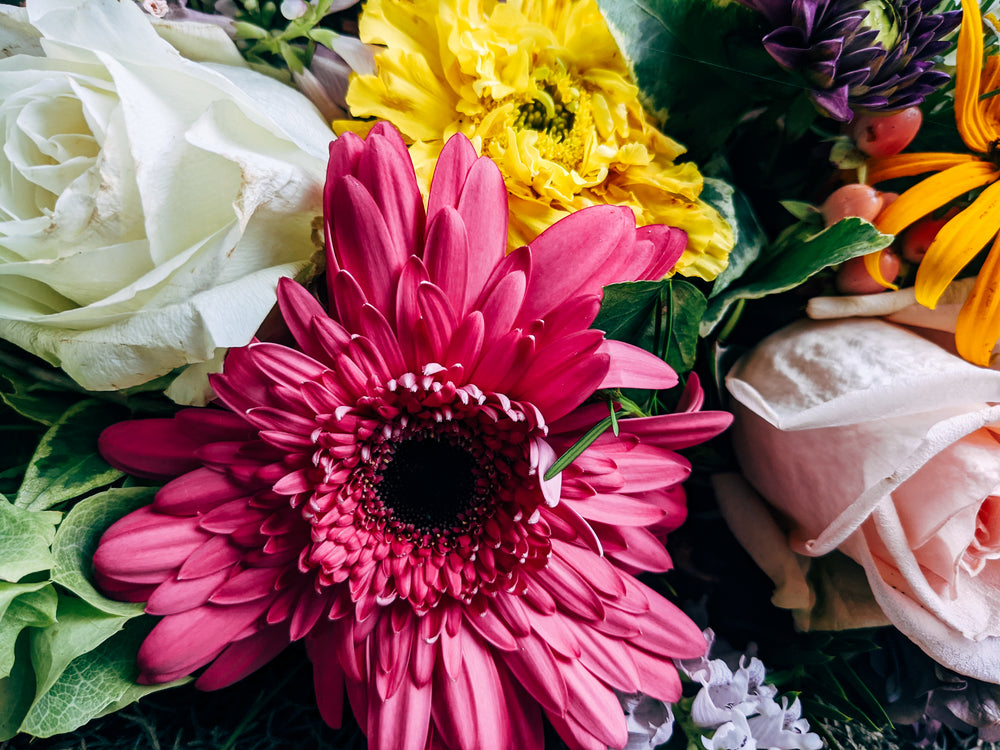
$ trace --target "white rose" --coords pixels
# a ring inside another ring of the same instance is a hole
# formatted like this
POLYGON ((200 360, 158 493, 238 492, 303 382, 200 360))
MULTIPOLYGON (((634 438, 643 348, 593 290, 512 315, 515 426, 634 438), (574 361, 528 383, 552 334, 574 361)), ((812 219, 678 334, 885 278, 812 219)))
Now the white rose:
MULTIPOLYGON (((801 321, 767 338, 736 365, 727 378, 736 417, 731 434, 743 473, 754 487, 785 517, 791 548, 802 555, 819 556, 838 549, 862 566, 875 600, 892 623, 947 668, 985 681, 1000 681, 1000 372, 971 365, 915 332, 877 319, 849 319, 830 321, 801 321)), ((749 549, 764 549, 753 537, 765 534, 773 547, 775 536, 747 502, 728 503, 727 519, 749 549)), ((772 562, 763 566, 777 578, 795 579, 790 564, 781 569, 772 562)))
POLYGON ((0 60, 0 129, 4 133, 0 164, 0 335, 62 368, 81 385, 97 391, 138 385, 187 364, 209 360, 223 348, 247 343, 272 306, 277 279, 305 272, 317 249, 312 240, 312 221, 320 212, 330 129, 312 105, 296 91, 248 68, 223 30, 204 24, 162 24, 162 38, 136 4, 111 0, 28 0, 26 9, 2 7, 0 14, 0 54, 20 53, 0 60))

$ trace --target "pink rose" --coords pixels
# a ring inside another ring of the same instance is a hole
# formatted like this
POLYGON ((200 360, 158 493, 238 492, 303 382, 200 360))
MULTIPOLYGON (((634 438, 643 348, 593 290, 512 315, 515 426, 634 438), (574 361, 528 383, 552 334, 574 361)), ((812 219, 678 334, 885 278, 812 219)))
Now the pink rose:
MULTIPOLYGON (((786 517, 790 547, 801 555, 818 556, 840 549, 863 567, 874 598, 891 622, 939 662, 956 671, 984 680, 1000 681, 1000 409, 1000 372, 971 365, 912 331, 880 320, 853 319, 830 321, 802 321, 769 337, 735 367, 727 379, 736 415, 732 435, 743 472, 751 484, 786 517)), ((774 532, 740 521, 741 508, 728 516, 738 536, 748 538, 774 532)))

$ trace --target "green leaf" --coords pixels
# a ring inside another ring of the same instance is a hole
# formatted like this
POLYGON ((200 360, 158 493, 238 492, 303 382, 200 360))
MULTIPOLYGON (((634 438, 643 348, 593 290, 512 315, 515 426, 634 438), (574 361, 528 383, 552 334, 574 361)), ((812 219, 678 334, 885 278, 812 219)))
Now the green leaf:
POLYGON ((0 377, 9 384, 9 388, 0 388, 0 400, 24 417, 49 426, 55 422, 68 407, 80 399, 79 387, 63 374, 21 354, 0 350, 0 377))
POLYGON ((13 666, 8 676, 0 680, 0 743, 10 739, 17 734, 20 726, 31 704, 35 692, 34 685, 34 674, 31 666, 27 633, 17 640, 11 644, 11 659, 13 666))
POLYGON ((606 338, 627 342, 651 351, 653 346, 652 321, 661 297, 666 285, 665 281, 637 281, 610 285, 604 288, 601 307, 592 327, 604 331, 606 338))
MULTIPOLYGON (((757 260, 767 243, 767 238, 746 196, 723 179, 705 177, 701 198, 717 209, 732 229, 734 234, 734 245, 729 257, 727 266, 719 275, 714 282, 710 296, 715 296, 741 276, 752 263, 757 260)), ((728 173, 728 168, 717 160, 713 160, 712 164, 706 165, 706 171, 722 170, 728 173)))
POLYGON ((59 598, 56 622, 44 628, 33 629, 31 633, 31 656, 36 675, 37 695, 42 696, 51 688, 72 660, 92 650, 122 629, 129 616, 108 614, 74 597, 65 596, 59 598))
POLYGON ((330 29, 318 27, 311 29, 308 33, 309 37, 318 43, 332 50, 334 44, 341 36, 330 29))
POLYGON ((664 124, 664 131, 689 147, 696 161, 717 150, 755 102, 783 98, 791 100, 800 88, 767 54, 760 42, 756 13, 735 2, 712 2, 708 0, 597 0, 601 11, 649 108, 664 124))
POLYGON ((136 656, 140 645, 154 623, 152 618, 143 617, 129 621, 123 631, 106 640, 95 649, 73 660, 44 694, 36 697, 19 729, 37 737, 47 737, 74 730, 93 718, 115 708, 123 707, 126 697, 136 699, 142 695, 189 682, 188 678, 161 685, 140 686, 136 684, 137 673, 136 656))
POLYGON ((243 21, 234 21, 233 25, 238 39, 263 39, 267 38, 271 35, 268 30, 249 22, 243 21))
POLYGON ((52 546, 53 563, 51 573, 53 580, 91 605, 109 614, 130 616, 143 611, 142 604, 115 601, 107 598, 98 592, 91 582, 92 559, 101 535, 114 522, 128 513, 151 503, 157 487, 132 487, 111 489, 87 498, 76 505, 68 514, 57 530, 52 546))
POLYGON ((779 201, 780 205, 800 221, 807 221, 818 224, 821 220, 819 209, 812 204, 803 201, 787 200, 779 201))
POLYGON ((0 583, 0 678, 7 677, 11 672, 14 662, 16 641, 22 630, 27 627, 46 627, 54 622, 57 597, 55 590, 47 580, 35 583, 17 584, 0 583))
POLYGON ((667 303, 664 307, 663 330, 667 332, 666 345, 663 357, 678 373, 686 373, 692 369, 696 358, 700 324, 707 307, 707 299, 692 283, 676 278, 670 280, 667 303))
POLYGON ((558 458, 544 474, 544 480, 548 482, 566 468, 609 428, 617 418, 618 414, 614 414, 597 423, 558 458))
POLYGON ((703 294, 691 283, 679 278, 657 281, 626 282, 605 287, 601 309, 592 327, 605 331, 606 338, 627 342, 651 352, 664 359, 679 373, 687 372, 694 364, 700 323, 707 304, 703 294))
POLYGON ((887 247, 893 240, 893 236, 880 233, 875 227, 862 219, 851 217, 840 221, 828 228, 814 233, 811 224, 803 223, 784 235, 743 275, 738 286, 731 286, 718 296, 711 299, 701 326, 701 335, 707 336, 724 316, 730 305, 740 299, 755 299, 789 290, 797 286, 822 269, 887 247))
POLYGON ((57 512, 35 512, 16 507, 0 495, 0 579, 7 581, 17 581, 27 574, 48 570, 52 564, 50 547, 55 535, 56 527, 62 514, 57 512))
POLYGON ((34 454, 15 502, 18 506, 34 510, 44 510, 64 501, 72 499, 112 482, 124 474, 106 463, 97 452, 97 439, 101 432, 121 416, 117 409, 93 400, 87 400, 74 405, 45 433, 34 454))

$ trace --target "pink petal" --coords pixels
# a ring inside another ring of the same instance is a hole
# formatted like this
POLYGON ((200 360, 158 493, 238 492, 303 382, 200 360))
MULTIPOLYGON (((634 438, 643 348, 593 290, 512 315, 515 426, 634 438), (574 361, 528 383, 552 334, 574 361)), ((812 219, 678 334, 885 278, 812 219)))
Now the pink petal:
POLYGON ((469 241, 464 223, 459 213, 451 207, 445 206, 433 219, 428 227, 423 259, 431 281, 442 289, 460 316, 466 312, 469 256, 469 241))
MULTIPOLYGON (((418 297, 418 291, 420 284, 429 280, 426 269, 419 258, 411 257, 402 270, 398 283, 395 302, 396 335, 405 355, 412 356, 412 352, 407 352, 408 341, 417 320, 420 316, 418 297)), ((408 364, 411 368, 415 368, 422 364, 408 359, 408 364)))
POLYGON ((520 750, 543 750, 544 744, 542 721, 539 707, 514 679, 504 665, 498 664, 498 676, 500 680, 501 689, 507 700, 507 726, 511 738, 510 747, 520 750))
POLYGON ((487 608, 481 615, 466 613, 466 623, 493 647, 505 651, 510 651, 517 648, 518 644, 506 623, 491 610, 487 608))
POLYGON ((187 674, 206 664, 222 651, 237 635, 256 620, 265 610, 268 603, 266 598, 252 602, 226 607, 207 604, 184 613, 165 617, 156 625, 140 647, 137 658, 138 665, 145 678, 153 682, 160 682, 179 673, 187 674))
POLYGON ((201 690, 217 690, 231 685, 247 676, 273 659, 288 645, 288 638, 281 628, 273 627, 262 629, 251 636, 229 645, 200 676, 194 685, 201 690))
POLYGON ((579 662, 570 660, 562 665, 570 688, 567 718, 577 721, 583 730, 589 732, 606 746, 613 747, 624 747, 628 736, 625 719, 620 703, 612 690, 590 672, 579 662))
POLYGON ((369 301, 364 291, 353 275, 346 271, 339 271, 331 277, 328 270, 328 283, 330 287, 330 304, 336 311, 340 323, 350 332, 358 331, 359 326, 359 318, 360 312, 369 301))
POLYGON ((360 181, 349 176, 342 179, 334 189, 333 222, 335 249, 341 267, 353 276, 363 290, 367 299, 380 309, 391 309, 396 281, 407 257, 404 247, 399 246, 391 235, 378 205, 360 181))
POLYGON ((604 340, 598 350, 610 356, 610 369, 597 388, 636 388, 653 390, 671 388, 677 384, 679 379, 672 367, 655 355, 640 348, 624 342, 613 340, 604 340))
POLYGON ((518 398, 532 402, 541 411, 547 422, 555 421, 569 412, 592 394, 606 373, 609 366, 609 359, 606 354, 584 354, 575 361, 568 360, 564 362, 565 368, 552 367, 546 370, 532 370, 527 379, 518 386, 518 398))
POLYGON ((643 500, 634 499, 626 495, 606 495, 596 494, 585 499, 573 501, 573 507, 582 516, 588 520, 620 525, 648 526, 664 518, 666 514, 664 510, 643 500))
POLYGON ((557 555, 569 566, 585 577, 589 584, 605 595, 615 599, 626 595, 626 590, 621 580, 621 573, 603 557, 597 555, 585 548, 558 540, 552 540, 552 555, 557 555))
POLYGON ((601 269, 623 244, 628 250, 634 242, 635 222, 631 209, 617 206, 600 205, 585 208, 570 214, 548 228, 530 244, 533 263, 532 271, 520 320, 525 321, 541 318, 575 296, 599 294, 601 289, 610 282, 630 280, 622 278, 609 278, 601 269))
POLYGON ((450 343, 453 334, 458 325, 454 310, 448 298, 440 288, 429 282, 425 282, 418 287, 418 304, 427 327, 431 346, 434 352, 434 362, 442 359, 450 343))
POLYGON ((306 639, 307 653, 313 665, 314 687, 318 706, 323 720, 333 728, 341 726, 343 711, 344 673, 335 649, 331 644, 337 642, 338 634, 334 633, 332 628, 327 627, 313 631, 306 639))
POLYGON ((586 580, 575 570, 558 557, 553 556, 546 567, 531 574, 532 578, 543 586, 554 598, 560 609, 584 619, 603 619, 605 606, 586 580))
POLYGON ((160 616, 180 613, 200 606, 206 603, 214 592, 229 576, 229 570, 220 570, 200 578, 181 580, 169 578, 159 585, 149 598, 145 610, 147 614, 160 616))
POLYGON ((540 615, 533 616, 531 622, 532 628, 540 639, 553 651, 565 658, 578 658, 582 652, 581 646, 575 634, 575 628, 571 627, 571 618, 559 613, 550 616, 540 615))
POLYGON ((446 207, 457 208, 469 172, 477 158, 476 151, 467 137, 461 134, 455 134, 448 139, 439 156, 434 169, 428 200, 427 217, 429 226, 440 211, 446 207))
POLYGON ((201 463, 193 454, 201 444, 198 439, 188 434, 176 420, 167 418, 157 418, 121 422, 110 426, 101 433, 98 442, 98 448, 101 454, 112 466, 133 475, 160 480, 170 479, 200 467, 201 463))
POLYGON ((510 748, 506 700, 492 656, 488 649, 477 643, 467 645, 464 652, 462 667, 455 680, 444 675, 442 670, 438 670, 434 681, 435 697, 432 716, 437 729, 446 745, 455 750, 506 750, 510 748))
POLYGON ((157 492, 153 505, 160 512, 180 516, 206 512, 223 503, 243 497, 248 494, 247 489, 224 474, 209 468, 200 467, 169 482, 157 492))
POLYGON ((545 642, 539 638, 533 636, 519 640, 520 649, 499 654, 497 658, 503 662, 517 681, 546 711, 557 715, 564 712, 568 702, 568 690, 562 669, 562 664, 558 662, 545 642))
POLYGON ((210 537, 197 527, 197 519, 179 518, 158 513, 148 506, 133 512, 113 524, 103 535, 94 554, 94 565, 105 575, 126 582, 150 582, 149 578, 137 579, 135 575, 155 574, 163 580, 210 537))
POLYGON ((518 271, 510 274, 503 278, 494 288, 480 308, 486 325, 484 337, 484 345, 488 350, 498 338, 509 332, 521 306, 526 285, 526 278, 523 272, 518 271))
POLYGON ((454 335, 447 351, 444 364, 448 366, 455 363, 461 363, 470 371, 480 359, 485 332, 485 323, 482 313, 477 310, 471 313, 459 326, 454 335))
POLYGON ((608 557, 620 564, 636 570, 655 572, 664 572, 672 568, 672 561, 662 542, 645 528, 613 527, 602 530, 608 557), (613 532, 618 541, 618 546, 611 550, 607 537, 609 531, 613 532))
POLYGON ((375 346, 385 359, 386 365, 394 376, 399 376, 407 370, 401 347, 389 323, 381 311, 369 304, 362 308, 360 318, 358 332, 368 338, 375 346))
POLYGON ((328 284, 336 270, 340 270, 333 249, 333 232, 332 228, 333 214, 334 190, 344 176, 356 174, 358 162, 364 149, 364 142, 355 134, 348 132, 332 141, 329 148, 329 158, 323 198, 324 227, 327 261, 327 274, 328 284))
POLYGON ((636 243, 649 242, 653 244, 654 250, 650 263, 644 268, 634 267, 624 271, 624 278, 639 280, 655 280, 662 279, 674 266, 687 246, 688 236, 684 230, 663 225, 647 225, 636 229, 636 243))
POLYGON ((673 703, 680 699, 682 692, 682 685, 676 668, 671 660, 648 654, 628 645, 632 660, 639 674, 639 691, 649 696, 662 701, 673 703))
POLYGON ((365 140, 365 147, 357 166, 356 176, 364 185, 380 209, 383 216, 394 248, 398 248, 401 255, 397 260, 400 266, 407 256, 416 254, 423 237, 424 227, 424 213, 422 197, 418 188, 412 160, 398 131, 386 122, 380 122, 373 127, 365 140))
POLYGON ((663 415, 624 420, 619 423, 621 432, 639 437, 642 442, 664 448, 677 450, 700 444, 726 430, 733 420, 732 415, 725 412, 711 411, 663 415))
POLYGON ((508 220, 508 204, 507 191, 499 169, 493 161, 486 157, 481 157, 474 163, 469 171, 457 208, 463 220, 469 237, 475 239, 471 242, 468 270, 470 299, 477 296, 492 269, 506 255, 508 220))
POLYGON ((313 334, 312 321, 317 318, 326 319, 326 312, 312 294, 299 284, 291 279, 284 277, 279 280, 277 288, 277 298, 282 317, 294 339, 304 353, 316 360, 325 361, 325 351, 313 334))
POLYGON ((249 602, 272 597, 277 579, 281 572, 281 568, 273 567, 266 568, 250 568, 237 573, 226 581, 212 596, 210 600, 213 604, 224 605, 239 605, 249 602))
POLYGON ((414 684, 408 680, 404 680, 399 690, 390 698, 383 700, 369 700, 368 709, 367 735, 370 747, 397 750, 424 750, 430 723, 433 689, 430 683, 420 686, 414 684))
POLYGON ((243 556, 243 551, 234 545, 225 536, 212 536, 203 544, 189 555, 177 573, 178 580, 196 579, 227 569, 239 562, 243 556))
POLYGON ((600 309, 601 297, 597 295, 586 295, 573 298, 551 312, 545 318, 543 327, 536 335, 539 341, 540 346, 545 345, 571 334, 589 328, 595 319, 600 309))

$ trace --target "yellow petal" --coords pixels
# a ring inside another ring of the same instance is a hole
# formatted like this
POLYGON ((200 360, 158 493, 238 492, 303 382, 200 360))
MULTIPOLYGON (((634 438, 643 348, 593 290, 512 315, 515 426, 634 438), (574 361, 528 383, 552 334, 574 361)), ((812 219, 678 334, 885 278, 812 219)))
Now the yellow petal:
POLYGON ((961 0, 963 15, 958 39, 955 81, 955 110, 958 129, 966 145, 972 150, 982 153, 987 151, 990 141, 997 137, 995 130, 986 123, 982 107, 979 101, 980 83, 983 60, 983 30, 980 11, 977 0, 961 0))
POLYGON ((1000 183, 994 182, 982 191, 972 204, 949 220, 936 236, 919 267, 915 281, 916 301, 930 308, 934 308, 941 294, 947 286, 997 232, 1000 227, 1000 183))
POLYGON ((973 161, 977 158, 970 154, 959 154, 931 152, 899 154, 879 159, 870 159, 867 163, 867 183, 876 184, 880 182, 901 177, 913 176, 932 171, 941 171, 965 162, 973 161))
POLYGON ((876 227, 881 231, 888 234, 897 234, 911 224, 952 200, 969 191, 996 180, 999 175, 996 168, 988 162, 976 160, 960 163, 935 175, 930 176, 908 189, 879 214, 875 222, 876 227))
POLYGON ((958 317, 956 332, 956 348, 962 357, 975 364, 985 366, 990 364, 993 348, 1000 336, 1000 273, 1000 236, 994 243, 972 291, 958 317))

